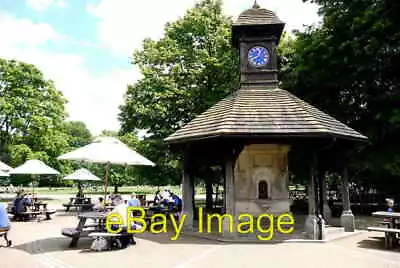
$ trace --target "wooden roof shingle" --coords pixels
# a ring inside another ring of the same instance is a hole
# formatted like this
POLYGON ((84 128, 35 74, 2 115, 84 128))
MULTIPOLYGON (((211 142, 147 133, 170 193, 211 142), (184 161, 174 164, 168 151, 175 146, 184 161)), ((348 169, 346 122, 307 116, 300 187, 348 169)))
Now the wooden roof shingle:
POLYGON ((256 25, 267 25, 280 24, 284 24, 277 16, 275 13, 269 10, 262 8, 261 9, 258 5, 254 5, 251 9, 248 9, 243 12, 239 15, 237 20, 233 23, 233 26, 256 25))
POLYGON ((221 136, 248 136, 252 135, 263 136, 267 138, 271 136, 307 136, 311 137, 320 136, 335 136, 340 138, 364 140, 368 138, 354 130, 285 90, 277 88, 269 89, 258 86, 249 86, 238 90, 201 114, 177 131, 164 140, 170 143, 178 143, 221 136))

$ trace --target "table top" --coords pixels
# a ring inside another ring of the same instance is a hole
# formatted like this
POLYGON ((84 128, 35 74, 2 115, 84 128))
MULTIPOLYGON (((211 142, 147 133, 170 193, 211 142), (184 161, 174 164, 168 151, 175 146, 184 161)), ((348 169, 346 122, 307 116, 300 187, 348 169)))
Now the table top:
POLYGON ((33 202, 33 205, 47 205, 47 203, 45 202, 40 201, 38 202, 33 202))
POLYGON ((107 217, 107 216, 110 212, 91 211, 90 211, 88 212, 83 212, 79 213, 78 218, 82 218, 99 219, 103 219, 107 217))
POLYGON ((379 211, 372 213, 372 216, 380 217, 391 218, 400 218, 400 213, 396 212, 379 211))

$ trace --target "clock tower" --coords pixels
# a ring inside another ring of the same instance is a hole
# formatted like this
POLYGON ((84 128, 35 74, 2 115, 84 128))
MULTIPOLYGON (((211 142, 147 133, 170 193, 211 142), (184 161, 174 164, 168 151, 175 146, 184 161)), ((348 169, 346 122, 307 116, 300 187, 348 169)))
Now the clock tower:
POLYGON ((237 20, 233 25, 232 30, 232 42, 234 47, 238 50, 240 57, 241 86, 264 86, 274 88, 278 86, 277 53, 277 47, 285 25, 272 11, 261 8, 255 0, 253 7, 240 14, 237 20))

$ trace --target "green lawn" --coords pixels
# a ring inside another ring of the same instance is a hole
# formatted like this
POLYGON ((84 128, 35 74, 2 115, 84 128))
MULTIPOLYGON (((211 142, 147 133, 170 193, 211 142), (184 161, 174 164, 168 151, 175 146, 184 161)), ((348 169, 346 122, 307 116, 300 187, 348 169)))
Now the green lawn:
MULTIPOLYGON (((145 186, 127 186, 118 188, 118 192, 121 194, 129 194, 133 192, 137 194, 154 194, 158 189, 162 190, 166 187, 162 186, 161 187, 153 186, 149 186, 143 185, 145 186)), ((53 188, 43 187, 35 188, 35 192, 43 195, 48 194, 76 194, 78 188, 72 187, 53 188)), ((84 193, 89 194, 99 194, 104 193, 104 187, 97 187, 97 191, 89 189, 84 189, 84 193)), ((173 192, 177 194, 181 194, 180 186, 166 186, 173 192)), ((196 187, 196 194, 205 194, 205 189, 201 187, 196 187)), ((108 189, 109 193, 114 191, 114 187, 109 187, 108 189)))
MULTIPOLYGON (((60 204, 64 202, 71 196, 75 196, 77 189, 76 187, 62 187, 54 188, 44 187, 35 188, 35 193, 43 196, 48 195, 54 196, 55 195, 60 195, 60 198, 50 197, 52 198, 46 198, 46 202, 52 204, 60 204)), ((147 186, 133 186, 119 187, 117 191, 121 194, 129 194, 133 192, 137 194, 153 194, 157 191, 158 187, 156 186, 147 186)), ((88 189, 84 189, 84 193, 88 195, 93 195, 98 194, 100 195, 104 193, 104 187, 97 187, 97 191, 92 190, 88 189)), ((181 193, 180 186, 162 186, 158 188, 162 191, 162 190, 167 187, 173 192, 180 195, 181 193)), ((201 187, 196 187, 196 194, 205 194, 205 189, 201 187)), ((10 202, 13 198, 0 198, 0 202, 10 202)), ((115 187, 109 187, 108 190, 109 192, 113 193, 115 187)), ((31 187, 25 187, 24 190, 27 191, 31 191, 31 187)))

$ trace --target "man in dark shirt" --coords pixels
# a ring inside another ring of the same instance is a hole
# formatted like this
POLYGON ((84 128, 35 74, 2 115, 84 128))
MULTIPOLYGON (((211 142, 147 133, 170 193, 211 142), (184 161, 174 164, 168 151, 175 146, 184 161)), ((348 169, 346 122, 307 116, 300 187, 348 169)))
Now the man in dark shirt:
POLYGON ((19 193, 13 203, 12 213, 14 214, 14 219, 18 221, 22 220, 22 213, 26 211, 26 204, 30 204, 29 203, 30 200, 26 198, 26 195, 22 193, 19 193))

